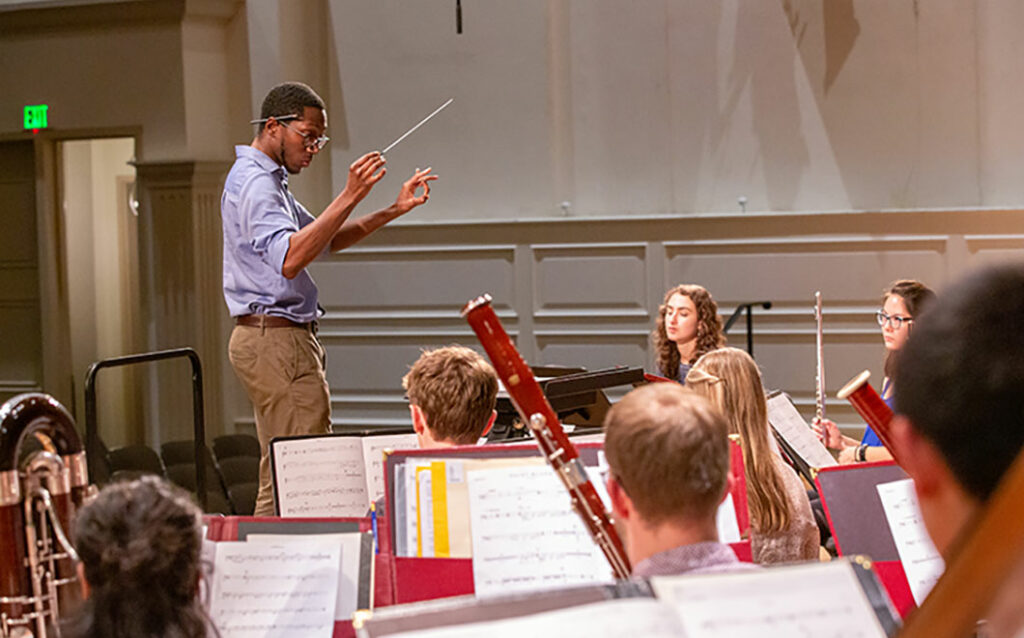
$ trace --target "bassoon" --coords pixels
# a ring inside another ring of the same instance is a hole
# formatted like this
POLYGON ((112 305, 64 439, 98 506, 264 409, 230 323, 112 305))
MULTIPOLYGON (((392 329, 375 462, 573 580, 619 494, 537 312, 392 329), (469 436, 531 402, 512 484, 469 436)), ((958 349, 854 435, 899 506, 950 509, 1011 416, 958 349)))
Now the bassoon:
POLYGON ((501 324, 491 305, 491 296, 486 294, 471 301, 463 308, 462 313, 480 341, 520 415, 529 426, 541 451, 569 492, 573 509, 578 513, 592 537, 609 562, 616 577, 623 580, 629 577, 631 569, 623 544, 594 486, 589 479, 577 450, 564 432, 557 415, 551 407, 528 365, 524 361, 501 324))
POLYGON ((870 372, 865 370, 849 382, 837 392, 837 397, 841 399, 847 399, 861 416, 872 428, 885 447, 892 455, 895 461, 900 465, 900 460, 892 441, 890 426, 893 415, 892 411, 868 382, 870 372))

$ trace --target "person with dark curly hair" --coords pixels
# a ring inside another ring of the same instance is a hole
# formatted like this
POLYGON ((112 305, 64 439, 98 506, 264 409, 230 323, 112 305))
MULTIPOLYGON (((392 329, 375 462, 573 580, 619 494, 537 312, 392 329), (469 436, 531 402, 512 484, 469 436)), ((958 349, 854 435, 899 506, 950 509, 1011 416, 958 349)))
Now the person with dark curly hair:
POLYGON ((725 345, 726 341, 717 305, 709 292, 698 284, 680 284, 667 291, 660 307, 655 329, 651 336, 657 360, 657 367, 661 375, 685 384, 686 375, 694 362, 702 355, 725 345))
POLYGON ((77 568, 84 601, 77 613, 64 626, 65 635, 75 638, 198 638, 217 634, 197 597, 200 582, 201 513, 186 493, 154 476, 147 476, 134 481, 107 485, 95 499, 82 508, 75 521, 75 544, 81 560, 77 568))

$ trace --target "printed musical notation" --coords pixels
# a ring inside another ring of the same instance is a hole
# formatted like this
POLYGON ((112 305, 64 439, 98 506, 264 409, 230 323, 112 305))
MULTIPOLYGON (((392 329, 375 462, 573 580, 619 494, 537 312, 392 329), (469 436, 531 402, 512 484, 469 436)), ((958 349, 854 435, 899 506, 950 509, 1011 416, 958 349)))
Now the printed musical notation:
POLYGON ((370 501, 375 501, 384 496, 385 488, 383 460, 383 452, 388 449, 397 450, 418 448, 417 438, 414 433, 406 434, 369 436, 362 439, 367 494, 370 501))
POLYGON ((944 571, 945 565, 943 560, 932 542, 923 523, 912 479, 903 480, 877 485, 879 496, 905 573, 915 602, 920 605, 944 571))
POLYGON ((211 618, 224 638, 244 638, 290 636, 331 636, 334 624, 341 545, 312 543, 302 547, 257 543, 228 542, 217 544, 210 610, 211 618))
POLYGON ((684 627, 683 635, 695 637, 737 638, 751 636, 799 638, 883 638, 885 634, 849 563, 845 560, 743 572, 698 576, 658 577, 652 579, 651 584, 658 598, 675 608, 684 627))
POLYGON ((366 491, 361 440, 355 437, 325 437, 274 441, 274 455, 277 503, 282 516, 363 516, 370 505, 366 491))
POLYGON ((800 414, 787 396, 779 394, 767 400, 768 418, 769 422, 776 431, 796 452, 810 467, 819 468, 835 466, 837 463, 800 414))
POLYGON ((383 449, 416 447, 415 434, 357 437, 327 436, 274 441, 275 487, 281 516, 364 516, 369 508, 369 504, 383 496, 384 490, 382 455, 383 449))
POLYGON ((475 589, 478 597, 611 580, 610 568, 576 513, 571 508, 569 495, 549 466, 536 465, 468 471, 467 475, 475 589))
POLYGON ((339 547, 339 581, 337 591, 335 614, 335 621, 350 620, 353 612, 358 608, 358 594, 360 562, 359 558, 362 539, 362 532, 303 535, 273 534, 247 534, 246 542, 270 544, 286 547, 297 545, 306 546, 311 542, 318 543, 333 543, 339 547))

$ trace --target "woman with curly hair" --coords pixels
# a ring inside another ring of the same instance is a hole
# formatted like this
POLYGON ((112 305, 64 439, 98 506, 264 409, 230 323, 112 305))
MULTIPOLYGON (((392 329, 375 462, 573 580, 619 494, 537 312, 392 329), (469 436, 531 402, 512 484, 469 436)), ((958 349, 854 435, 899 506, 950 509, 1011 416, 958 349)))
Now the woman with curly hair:
POLYGON ((65 627, 65 634, 78 638, 201 638, 216 634, 197 597, 200 577, 201 514, 187 494, 156 477, 148 476, 134 481, 110 484, 79 512, 75 524, 75 542, 80 558, 78 573, 84 599, 82 607, 65 627))
POLYGON ((723 346, 726 342, 717 305, 708 291, 701 286, 694 284, 681 284, 667 291, 660 307, 655 329, 652 333, 652 340, 657 359, 657 368, 662 376, 685 383, 686 375, 692 365, 701 355, 723 346))

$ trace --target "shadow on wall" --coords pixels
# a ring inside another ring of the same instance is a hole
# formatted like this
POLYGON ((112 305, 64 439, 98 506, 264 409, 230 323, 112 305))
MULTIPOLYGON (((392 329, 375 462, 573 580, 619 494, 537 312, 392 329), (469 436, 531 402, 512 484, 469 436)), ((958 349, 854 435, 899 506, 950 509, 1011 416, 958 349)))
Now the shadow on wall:
POLYGON ((715 126, 715 137, 720 139, 724 131, 735 124, 735 108, 744 92, 749 88, 754 132, 758 145, 757 154, 751 161, 748 178, 752 180, 759 160, 762 164, 768 207, 772 210, 792 210, 799 194, 802 177, 809 167, 809 152, 801 128, 801 112, 795 77, 797 47, 778 46, 776 30, 765 28, 765 22, 770 18, 762 12, 772 10, 770 5, 760 5, 744 5, 744 10, 736 12, 733 65, 727 77, 726 99, 715 126))

